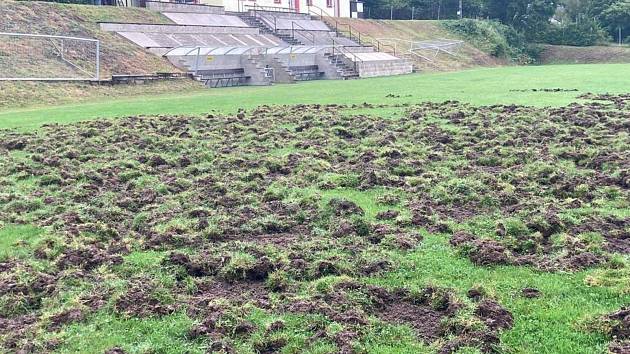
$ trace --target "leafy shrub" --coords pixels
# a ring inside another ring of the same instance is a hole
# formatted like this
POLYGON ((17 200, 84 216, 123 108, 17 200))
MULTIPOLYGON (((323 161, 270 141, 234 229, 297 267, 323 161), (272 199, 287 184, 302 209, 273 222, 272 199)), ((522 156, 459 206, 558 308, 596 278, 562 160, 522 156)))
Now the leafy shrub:
POLYGON ((549 27, 546 34, 543 39, 546 43, 558 45, 585 46, 589 46, 594 45, 608 41, 609 38, 605 30, 594 19, 583 18, 578 22, 561 25, 553 25, 549 27))
POLYGON ((464 38, 476 47, 489 54, 498 58, 508 59, 520 63, 529 63, 533 61, 535 53, 531 51, 524 36, 513 28, 496 21, 465 19, 460 20, 442 22, 443 27, 449 31, 464 38))

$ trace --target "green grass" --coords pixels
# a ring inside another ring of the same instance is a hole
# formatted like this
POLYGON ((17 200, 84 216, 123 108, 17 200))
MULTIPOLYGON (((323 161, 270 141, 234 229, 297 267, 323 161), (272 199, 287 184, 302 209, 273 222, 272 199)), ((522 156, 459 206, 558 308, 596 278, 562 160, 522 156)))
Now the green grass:
MULTIPOLYGON (((252 87, 194 91, 189 93, 102 100, 90 103, 0 111, 0 128, 35 129, 45 123, 68 123, 100 117, 107 118, 143 114, 200 114, 214 111, 227 113, 264 104, 325 103, 359 104, 366 102, 375 104, 414 103, 429 100, 439 101, 454 99, 477 104, 494 104, 563 105, 575 101, 576 96, 586 92, 626 92, 630 86, 630 76, 619 74, 630 69, 629 64, 607 65, 569 65, 483 69, 455 73, 405 76, 351 81, 325 81, 269 87, 252 87), (511 89, 529 89, 553 88, 576 89, 580 92, 510 92, 511 89), (401 97, 386 98, 390 93, 401 97)), ((445 235, 424 233, 424 242, 413 252, 392 251, 396 265, 395 270, 382 276, 365 279, 369 283, 393 287, 423 288, 428 283, 453 289, 462 299, 471 287, 483 287, 513 312, 515 326, 501 334, 502 350, 509 353, 604 353, 608 339, 601 333, 584 329, 590 318, 618 309, 621 305, 630 303, 627 269, 597 269, 572 273, 538 271, 528 267, 507 266, 485 267, 476 266, 450 246, 445 235), (519 295, 523 287, 533 287, 542 291, 541 298, 527 299, 519 295)), ((205 352, 208 342, 189 340, 186 335, 194 321, 181 312, 158 318, 126 318, 103 309, 87 318, 84 322, 68 325, 61 333, 49 335, 64 339, 59 352, 101 352, 117 346, 131 353, 155 352, 160 353, 205 352)), ((404 326, 383 325, 368 333, 362 345, 368 353, 416 353, 430 350, 415 340, 413 333, 404 326)), ((135 250, 124 257, 123 263, 113 268, 115 273, 125 276, 150 275, 163 285, 172 285, 176 282, 161 264, 168 253, 161 251, 135 250)), ((338 188, 322 191, 312 187, 290 192, 321 195, 322 207, 332 198, 347 198, 362 207, 371 222, 378 212, 390 209, 402 209, 400 204, 389 206, 378 203, 378 197, 388 193, 383 189, 361 191, 350 188, 338 188)), ((0 228, 0 261, 9 257, 28 258, 44 231, 34 226, 7 225, 0 228)), ((285 352, 299 352, 312 334, 306 327, 309 322, 302 316, 282 315, 287 327, 278 334, 289 339, 285 352)), ((389 118, 403 114, 405 107, 347 109, 348 113, 374 115, 389 118)), ((262 327, 279 317, 255 309, 248 319, 262 327)), ((310 347, 311 353, 326 353, 336 350, 332 342, 321 340, 310 347)), ((237 342, 238 352, 253 352, 251 342, 263 335, 260 328, 248 343, 237 342)), ((296 151, 291 147, 282 147, 272 151, 273 156, 285 156, 296 151)), ((27 179, 15 187, 19 191, 35 188, 34 180, 27 179)), ((610 208, 610 211, 627 216, 627 209, 610 208)), ((136 183, 150 185, 156 181, 138 179, 136 183)), ((329 174, 331 182, 347 176, 329 174)), ((172 218, 171 223, 185 223, 185 219, 172 218)), ((442 190, 448 192, 448 184, 442 190)), ((595 209, 583 209, 587 213, 595 209)))
POLYGON ((14 257, 18 258, 27 256, 31 253, 32 248, 43 233, 43 230, 34 226, 28 225, 8 225, 0 228, 0 261, 10 257, 14 257))
POLYGON ((630 64, 608 64, 604 65, 565 65, 479 69, 452 73, 418 74, 394 77, 347 81, 318 81, 289 85, 279 85, 271 87, 243 87, 212 90, 202 89, 184 93, 144 96, 122 99, 101 98, 89 103, 0 111, 0 128, 34 129, 45 123, 67 123, 101 117, 115 117, 146 114, 200 114, 212 112, 234 112, 240 108, 250 109, 263 104, 332 103, 352 104, 371 103, 415 103, 428 100, 441 101, 453 99, 480 105, 503 103, 523 104, 540 106, 553 105, 564 105, 574 101, 579 94, 587 92, 624 92, 630 85, 630 76, 620 74, 630 70, 630 64), (579 92, 546 93, 542 92, 509 92, 514 89, 529 89, 552 88, 578 89, 579 92), (400 95, 400 98, 386 98, 388 94, 400 95))
POLYGON ((83 324, 70 326, 63 332, 64 346, 57 351, 61 353, 101 353, 114 347, 119 347, 130 353, 145 353, 149 352, 162 353, 204 353, 206 344, 199 342, 192 342, 186 339, 187 332, 192 324, 192 320, 182 313, 178 313, 158 318, 139 319, 135 318, 124 318, 105 313, 98 313, 83 324))
MULTIPOLYGON (((571 273, 553 273, 538 271, 528 267, 507 266, 479 267, 472 264, 468 259, 461 257, 448 244, 447 237, 442 235, 423 233, 425 239, 419 250, 406 254, 399 254, 396 270, 383 277, 369 279, 373 284, 395 288, 402 285, 423 287, 426 283, 455 289, 464 298, 468 290, 474 287, 481 287, 497 298, 513 313, 515 326, 501 335, 502 344, 508 352, 521 353, 601 353, 606 351, 605 338, 601 333, 586 331, 582 328, 588 320, 602 313, 612 312, 630 301, 630 295, 612 284, 608 287, 603 286, 595 287, 587 285, 586 278, 592 275, 596 275, 601 271, 593 270, 571 273), (542 296, 534 299, 528 299, 521 296, 520 291, 526 287, 533 287, 542 291, 542 296)), ((326 194, 346 198, 353 201, 366 210, 371 211, 375 208, 378 192, 361 192, 349 190, 345 192, 337 190, 326 194)))
POLYGON ((382 279, 375 279, 376 284, 395 286, 402 284, 426 284, 427 282, 456 289, 463 296, 472 286, 480 286, 495 293, 496 297, 514 314, 515 326, 507 332, 502 333, 502 344, 512 352, 521 353, 596 353, 605 351, 605 338, 600 334, 580 330, 579 326, 591 316, 613 311, 628 301, 628 297, 604 287, 588 287, 583 280, 590 272, 581 272, 573 274, 551 273, 536 271, 527 267, 504 266, 487 268, 475 266, 465 258, 458 257, 447 243, 446 238, 438 235, 426 235, 424 243, 418 251, 400 258, 403 265, 392 274, 382 279), (533 287, 541 290, 543 295, 539 298, 529 299, 520 296, 520 290, 526 287, 533 287))

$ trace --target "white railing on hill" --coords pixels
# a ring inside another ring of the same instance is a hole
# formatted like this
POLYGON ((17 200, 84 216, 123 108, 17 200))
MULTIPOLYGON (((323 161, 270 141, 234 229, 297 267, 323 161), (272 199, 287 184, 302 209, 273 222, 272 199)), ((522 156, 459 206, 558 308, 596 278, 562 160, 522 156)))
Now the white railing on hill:
POLYGON ((100 77, 100 41, 95 39, 65 36, 21 33, 0 32, 0 81, 98 81, 100 77))

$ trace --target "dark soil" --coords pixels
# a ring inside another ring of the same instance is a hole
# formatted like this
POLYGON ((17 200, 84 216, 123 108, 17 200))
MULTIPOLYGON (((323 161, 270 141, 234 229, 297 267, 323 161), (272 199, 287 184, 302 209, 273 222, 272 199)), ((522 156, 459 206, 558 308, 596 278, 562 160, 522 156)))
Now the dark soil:
POLYGON ((480 319, 484 321, 487 326, 491 329, 496 330, 503 329, 507 329, 512 327, 514 321, 511 313, 505 309, 500 305, 496 302, 492 300, 483 300, 478 306, 475 313, 480 319))
MULTIPOLYGON (((316 314, 343 327, 333 335, 322 324, 310 319, 307 336, 336 345, 339 352, 349 352, 364 339, 366 327, 406 323, 422 342, 439 344, 446 353, 468 345, 490 352, 499 342, 499 332, 513 326, 513 316, 481 289, 470 289, 471 301, 459 299, 452 291, 415 284, 421 290, 372 288, 355 279, 379 277, 399 268, 392 255, 413 252, 423 241, 419 227, 431 233, 450 236, 450 246, 478 266, 515 265, 533 266, 543 271, 572 271, 610 265, 618 254, 628 254, 630 220, 607 210, 630 199, 630 152, 627 139, 630 95, 585 95, 592 102, 556 108, 541 108, 507 105, 476 107, 454 101, 408 106, 403 118, 347 117, 340 105, 263 106, 233 115, 135 117, 46 126, 33 133, 0 130, 0 224, 34 224, 47 230, 39 241, 24 249, 33 255, 27 262, 12 256, 0 263, 0 317, 0 352, 47 347, 37 336, 42 330, 61 331, 69 324, 86 320, 88 313, 98 310, 125 317, 158 317, 184 310, 197 324, 188 336, 209 341, 211 348, 233 352, 233 341, 249 341, 261 352, 274 352, 287 345, 271 334, 279 327, 262 336, 247 314, 253 307, 271 314, 316 314), (349 197, 323 198, 330 189, 342 196, 348 190, 375 196, 379 211, 373 219, 366 206, 349 197), (66 303, 65 311, 44 316, 43 304, 63 302, 63 294, 77 289, 84 307, 66 303), (485 325, 469 329, 470 318, 458 319, 456 313, 477 316, 485 325), (331 279, 354 279, 330 286, 331 279), (123 290, 110 284, 124 284, 123 290)), ((532 298, 542 295, 535 289, 523 289, 517 296, 532 298)))

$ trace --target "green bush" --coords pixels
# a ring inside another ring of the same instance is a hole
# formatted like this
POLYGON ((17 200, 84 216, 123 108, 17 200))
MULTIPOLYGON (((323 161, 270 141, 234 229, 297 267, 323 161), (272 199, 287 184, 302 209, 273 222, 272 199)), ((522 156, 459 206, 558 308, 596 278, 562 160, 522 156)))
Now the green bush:
POLYGON ((599 24, 599 23, 591 19, 584 18, 578 22, 561 25, 553 25, 549 27, 546 34, 543 39, 546 43, 558 45, 583 46, 590 46, 606 42, 609 38, 606 32, 599 24))
POLYGON ((441 24, 449 31, 465 39, 481 50, 495 57, 507 59, 524 64, 533 62, 537 52, 528 46, 525 36, 513 28, 496 21, 465 19, 460 20, 445 21, 441 24))

